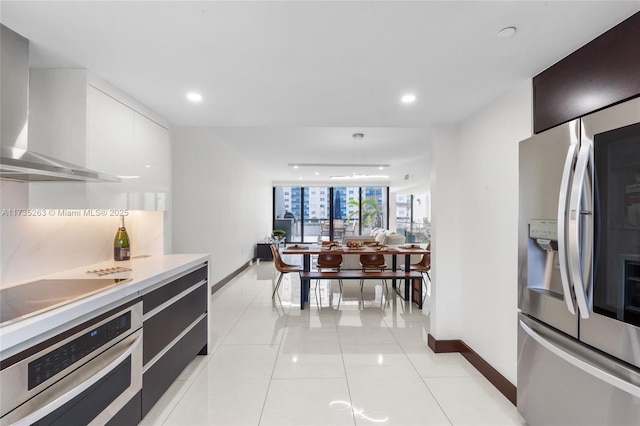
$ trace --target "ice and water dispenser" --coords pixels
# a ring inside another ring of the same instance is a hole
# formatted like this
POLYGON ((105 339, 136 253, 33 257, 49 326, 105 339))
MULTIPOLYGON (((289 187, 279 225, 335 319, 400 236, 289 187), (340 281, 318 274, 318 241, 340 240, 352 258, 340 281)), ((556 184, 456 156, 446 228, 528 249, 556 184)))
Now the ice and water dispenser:
POLYGON ((557 227, 557 220, 541 219, 529 220, 529 228, 528 251, 527 253, 528 261, 527 281, 529 289, 543 293, 558 298, 563 299, 563 294, 559 263, 557 253, 558 246, 557 227))

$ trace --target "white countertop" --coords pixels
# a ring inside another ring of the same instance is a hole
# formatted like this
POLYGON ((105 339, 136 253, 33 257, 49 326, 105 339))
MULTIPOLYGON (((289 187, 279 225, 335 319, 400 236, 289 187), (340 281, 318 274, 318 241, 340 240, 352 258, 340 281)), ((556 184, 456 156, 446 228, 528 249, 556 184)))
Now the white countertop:
POLYGON ((60 330, 69 328, 136 298, 152 289, 171 277, 194 268, 208 261, 210 257, 208 254, 173 254, 132 259, 127 261, 108 261, 41 277, 30 281, 41 279, 112 278, 131 278, 131 280, 105 289, 95 294, 23 320, 0 327, 0 358, 4 359, 57 334, 60 330), (101 277, 86 271, 112 267, 127 267, 133 271, 106 275, 101 277))

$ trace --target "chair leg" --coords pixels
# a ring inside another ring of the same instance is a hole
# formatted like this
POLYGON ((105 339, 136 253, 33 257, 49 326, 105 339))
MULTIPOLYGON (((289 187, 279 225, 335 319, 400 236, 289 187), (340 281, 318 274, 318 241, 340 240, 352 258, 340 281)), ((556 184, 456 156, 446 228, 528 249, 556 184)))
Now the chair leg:
POLYGON ((276 285, 272 294, 272 299, 274 298, 277 291, 279 287, 284 274, 285 273, 281 273, 278 280, 276 285))
MULTIPOLYGON (((427 285, 426 279, 425 281, 423 275, 423 281, 425 286, 424 293, 422 301, 423 306, 424 304, 424 300, 425 302, 426 298, 429 288, 427 285)), ((429 273, 425 271, 424 274, 426 274, 427 277, 429 281, 429 286, 431 283, 431 279, 429 273)))

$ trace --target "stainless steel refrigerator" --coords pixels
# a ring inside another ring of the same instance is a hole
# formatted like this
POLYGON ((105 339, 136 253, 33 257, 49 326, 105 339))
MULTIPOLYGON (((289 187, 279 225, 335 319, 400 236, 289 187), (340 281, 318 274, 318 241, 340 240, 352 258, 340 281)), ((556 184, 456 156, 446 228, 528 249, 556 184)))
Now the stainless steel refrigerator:
POLYGON ((636 98, 543 132, 519 143, 519 286, 517 403, 519 412, 530 425, 640 425, 640 98, 636 98))

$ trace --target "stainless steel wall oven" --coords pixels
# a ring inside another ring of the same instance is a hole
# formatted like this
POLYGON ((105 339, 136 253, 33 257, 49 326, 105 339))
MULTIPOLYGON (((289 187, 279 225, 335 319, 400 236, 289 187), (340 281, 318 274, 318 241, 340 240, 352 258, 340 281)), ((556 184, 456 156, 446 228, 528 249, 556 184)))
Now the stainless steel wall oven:
POLYGON ((127 405, 132 411, 138 410, 137 421, 141 420, 139 399, 142 383, 142 303, 138 301, 122 308, 105 313, 68 330, 31 348, 2 361, 0 375, 4 390, 0 396, 1 424, 73 425, 106 424, 127 405))

